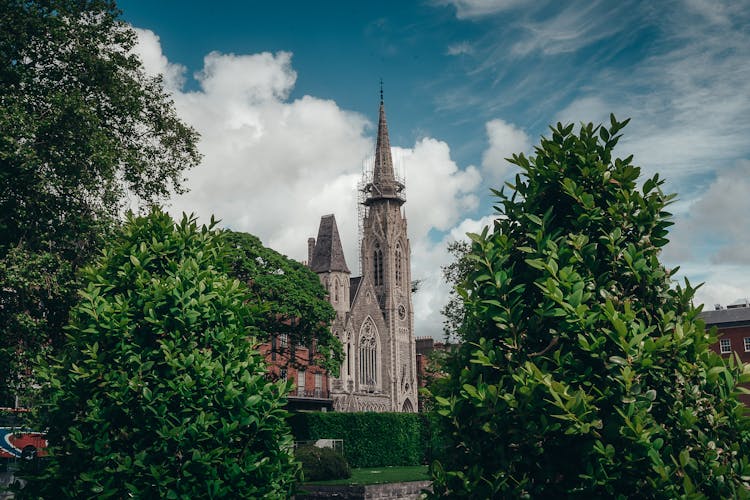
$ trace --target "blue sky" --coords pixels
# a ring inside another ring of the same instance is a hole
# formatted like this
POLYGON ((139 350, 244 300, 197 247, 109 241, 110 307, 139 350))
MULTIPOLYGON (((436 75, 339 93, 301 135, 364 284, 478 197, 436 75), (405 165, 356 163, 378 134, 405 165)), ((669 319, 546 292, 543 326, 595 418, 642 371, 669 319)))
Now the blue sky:
POLYGON ((149 72, 163 72, 181 116, 202 133, 203 164, 187 174, 191 193, 172 199, 172 211, 196 212, 206 220, 213 213, 229 227, 258 234, 265 243, 297 259, 305 259, 307 237, 315 234, 320 216, 335 212, 350 267, 357 269, 356 185, 367 157, 372 155, 380 78, 384 81, 386 108, 396 162, 406 181, 414 276, 427 284, 414 298, 417 335, 441 336, 440 308, 447 297, 447 285, 441 283, 439 267, 449 261, 444 245, 490 220, 493 201, 488 192, 516 173, 503 159, 514 152, 530 152, 551 122, 605 121, 610 112, 632 119, 618 148, 621 156, 633 155, 645 174, 667 178, 666 190, 680 194, 673 208, 676 223, 663 260, 694 282, 706 281, 697 301, 725 304, 750 295, 750 224, 745 220, 750 204, 750 2, 694 0, 647 2, 623 1, 438 0, 417 2, 167 2, 120 1, 124 18, 139 30, 139 51, 149 72))

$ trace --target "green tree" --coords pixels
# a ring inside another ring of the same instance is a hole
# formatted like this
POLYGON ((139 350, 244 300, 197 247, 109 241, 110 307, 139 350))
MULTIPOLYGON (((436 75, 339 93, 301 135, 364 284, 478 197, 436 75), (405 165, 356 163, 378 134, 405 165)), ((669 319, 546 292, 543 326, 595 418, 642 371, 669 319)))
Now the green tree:
POLYGON ((248 285, 257 300, 267 305, 259 326, 265 333, 265 340, 270 342, 272 336, 282 334, 289 335, 286 349, 278 342, 271 346, 277 353, 288 355, 289 364, 295 366, 305 365, 310 359, 297 359, 295 346, 314 346, 315 352, 321 356, 315 358, 315 363, 324 367, 334 375, 338 375, 343 358, 343 349, 339 340, 330 330, 330 325, 335 315, 335 311, 327 300, 325 291, 318 276, 306 266, 264 246, 258 238, 251 234, 230 231, 226 235, 230 264, 230 273, 248 285))
POLYGON ((461 329, 463 325, 464 309, 462 297, 458 293, 457 288, 465 279, 472 267, 472 263, 467 257, 471 250, 471 246, 469 242, 462 240, 450 242, 448 245, 448 251, 453 257, 453 261, 449 264, 442 267, 443 279, 452 286, 449 295, 449 302, 442 308, 441 313, 444 317, 443 325, 444 333, 444 340, 447 342, 454 341, 462 337, 461 329))
POLYGON ((171 191, 182 192, 182 172, 199 161, 196 132, 179 120, 159 78, 148 77, 132 51, 137 36, 121 18, 113 0, 0 0, 0 273, 4 283, 13 283, 0 289, 0 405, 9 399, 9 383, 24 372, 14 361, 20 352, 35 352, 48 342, 57 345, 62 339, 61 327, 67 319, 67 311, 76 299, 71 274, 97 251, 104 237, 128 202, 149 205, 166 197, 171 191), (57 261, 63 272, 49 271, 48 262, 57 261))
POLYGON ((33 481, 21 492, 30 497, 71 498, 286 498, 300 469, 292 456, 292 443, 283 406, 290 384, 267 381, 264 361, 255 347, 260 332, 256 323, 260 306, 241 282, 227 276, 222 234, 185 217, 176 225, 167 214, 155 210, 146 218, 129 217, 120 233, 93 266, 84 269, 85 288, 81 293, 82 300, 73 308, 65 346, 60 355, 38 368, 44 396, 39 412, 49 440, 51 454, 44 476, 33 481))
POLYGON ((640 172, 631 158, 613 158, 613 150, 627 121, 618 123, 612 115, 610 127, 582 125, 578 134, 573 133, 573 125, 552 127, 552 138, 543 138, 533 157, 514 155, 510 161, 521 168, 509 195, 497 190, 499 219, 481 234, 472 236, 472 269, 459 292, 464 299, 465 323, 463 342, 449 368, 451 391, 447 397, 436 397, 439 414, 451 444, 433 469, 435 495, 486 498, 524 497, 533 498, 727 498, 748 497, 748 422, 743 405, 736 400, 737 383, 750 380, 740 363, 731 359, 726 363, 708 347, 717 337, 706 330, 691 302, 695 290, 688 284, 673 287, 673 273, 658 262, 659 250, 666 244, 670 215, 665 209, 675 195, 664 195, 658 175, 638 185, 640 172))

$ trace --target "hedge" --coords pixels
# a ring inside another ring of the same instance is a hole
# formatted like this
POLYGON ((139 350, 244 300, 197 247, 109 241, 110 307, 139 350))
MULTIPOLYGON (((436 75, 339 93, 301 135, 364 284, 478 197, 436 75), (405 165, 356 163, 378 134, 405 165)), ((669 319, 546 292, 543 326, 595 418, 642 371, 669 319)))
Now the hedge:
POLYGON ((343 439, 344 455, 351 466, 356 468, 365 467, 399 466, 419 465, 425 463, 429 436, 428 423, 423 415, 412 413, 346 413, 324 412, 300 412, 292 415, 289 420, 295 440, 301 441, 323 439, 343 439))

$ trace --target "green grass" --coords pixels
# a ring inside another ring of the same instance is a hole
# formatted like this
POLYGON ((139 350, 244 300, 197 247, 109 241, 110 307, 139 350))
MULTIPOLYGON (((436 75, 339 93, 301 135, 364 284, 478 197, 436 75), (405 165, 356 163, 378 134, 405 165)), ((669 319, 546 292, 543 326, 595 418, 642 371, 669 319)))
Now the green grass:
POLYGON ((360 485, 403 482, 429 480, 430 478, 426 464, 419 466, 402 466, 352 469, 352 477, 347 479, 320 481, 311 482, 308 484, 323 485, 360 485))

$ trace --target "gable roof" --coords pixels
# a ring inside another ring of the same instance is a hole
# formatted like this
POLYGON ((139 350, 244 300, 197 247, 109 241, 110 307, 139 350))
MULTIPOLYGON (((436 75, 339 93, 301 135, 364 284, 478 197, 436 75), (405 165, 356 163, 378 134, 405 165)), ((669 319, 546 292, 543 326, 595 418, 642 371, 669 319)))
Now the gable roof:
POLYGON ((351 273, 346 263, 334 215, 330 214, 322 216, 317 237, 310 264, 310 268, 316 273, 327 272, 340 272, 351 273))

